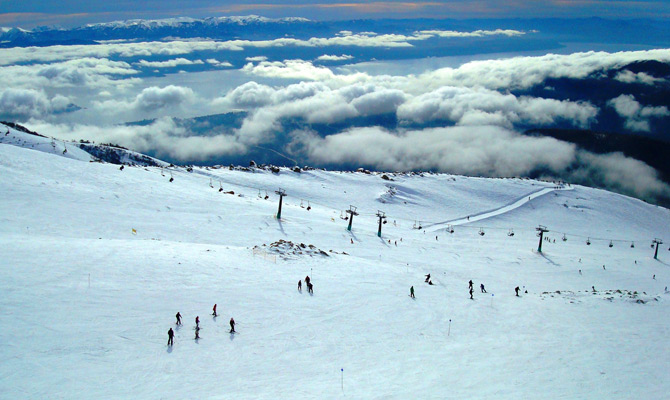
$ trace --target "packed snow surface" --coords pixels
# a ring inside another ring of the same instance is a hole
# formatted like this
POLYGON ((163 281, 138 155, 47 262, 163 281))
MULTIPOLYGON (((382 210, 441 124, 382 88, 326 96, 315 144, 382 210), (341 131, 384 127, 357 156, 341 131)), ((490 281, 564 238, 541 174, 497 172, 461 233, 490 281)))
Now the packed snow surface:
POLYGON ((0 293, 0 399, 80 398, 332 399, 479 399, 664 399, 670 391, 669 296, 664 289, 670 283, 668 242, 661 244, 657 261, 650 246, 654 238, 669 238, 670 211, 634 199, 596 189, 520 179, 486 179, 434 174, 412 175, 390 174, 391 182, 377 174, 282 170, 277 174, 258 169, 249 170, 132 167, 98 163, 68 146, 68 153, 47 139, 26 136, 23 141, 0 142, 0 293), (541 224, 549 230, 540 254, 535 228, 541 224), (297 291, 297 282, 310 275, 315 292, 297 291), (357 208, 350 232, 344 217, 351 204, 357 208), (276 219, 279 187, 285 191, 281 219, 276 219), (200 340, 194 340, 194 317, 200 316, 200 340), (377 210, 387 215, 379 238, 377 210), (166 346, 169 327, 176 333, 174 346, 166 346), (235 318, 237 334, 228 333, 230 317, 235 318), (474 301, 468 293, 468 280, 474 281, 474 301), (183 315, 183 326, 175 326, 175 313, 183 315), (415 289, 416 299, 409 298, 410 285, 415 289), (210 315, 216 302, 219 317, 210 315), (433 286, 423 282, 430 272, 433 286))

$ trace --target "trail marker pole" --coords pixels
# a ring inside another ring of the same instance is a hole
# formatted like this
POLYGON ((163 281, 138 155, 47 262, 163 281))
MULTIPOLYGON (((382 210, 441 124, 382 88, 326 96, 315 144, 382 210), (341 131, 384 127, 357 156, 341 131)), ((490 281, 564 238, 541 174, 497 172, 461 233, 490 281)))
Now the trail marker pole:
POLYGON ((655 238, 652 243, 656 244, 655 249, 654 259, 657 259, 658 251, 660 243, 661 244, 663 244, 663 241, 660 239, 655 238))
POLYGON ((343 368, 341 368, 341 388, 343 392, 343 368))
POLYGON ((90 289, 91 286, 90 281, 90 272, 88 275, 88 288, 90 289))
POLYGON ((451 323, 451 319, 449 319, 449 325, 448 332, 448 336, 450 336, 450 329, 451 323))
POLYGON ((286 196, 286 192, 283 189, 279 188, 279 190, 274 192, 280 196, 279 201, 278 212, 276 217, 279 221, 281 219, 281 215, 282 207, 283 197, 286 196))
POLYGON ((349 221, 347 230, 350 231, 351 231, 353 219, 354 214, 355 215, 359 215, 356 211, 357 207, 350 205, 350 209, 345 211, 347 212, 346 213, 350 215, 349 217, 349 221))
POLYGON ((492 292, 491 304, 491 308, 493 305, 493 299, 494 295, 492 292))
POLYGON ((538 252, 541 253, 542 253, 542 247, 543 235, 545 232, 549 232, 545 226, 539 225, 536 229, 539 233, 540 241, 539 239, 538 252))
POLYGON ((379 218, 378 231, 377 236, 380 237, 381 237, 382 226, 382 222, 386 220, 386 217, 384 212, 378 210, 377 214, 375 215, 379 218))

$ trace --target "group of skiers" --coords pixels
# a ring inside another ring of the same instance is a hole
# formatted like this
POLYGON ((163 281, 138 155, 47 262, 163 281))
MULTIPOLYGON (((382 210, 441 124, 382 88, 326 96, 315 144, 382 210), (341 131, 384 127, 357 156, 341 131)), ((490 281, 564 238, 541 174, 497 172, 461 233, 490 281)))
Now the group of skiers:
MULTIPOLYGON (((308 293, 313 294, 313 285, 309 276, 307 275, 304 280, 307 287, 308 293)), ((302 288, 302 280, 299 280, 298 283, 298 291, 301 292, 302 288)))
MULTIPOLYGON (((200 328, 199 324, 200 322, 199 316, 195 316, 195 338, 196 340, 200 338, 199 334, 200 328)), ((167 345, 172 346, 174 342, 174 335, 175 335, 174 331, 171 327, 168 332, 168 341, 167 345)), ((235 322, 232 316, 229 322, 230 326, 230 329, 229 333, 236 333, 235 328, 235 322)), ((182 316, 179 311, 175 316, 176 318, 176 325, 178 326, 182 325, 182 316)), ((218 316, 217 311, 217 304, 214 304, 212 314, 215 319, 218 316)))
MULTIPOLYGON (((470 299, 474 300, 474 284, 472 280, 468 280, 470 299)), ((433 285, 430 274, 426 274, 424 282, 430 284, 428 285, 433 285)), ((414 286, 410 286, 410 297, 415 299, 414 286)), ((485 286, 482 282, 480 288, 481 293, 487 293, 485 286)), ((516 296, 520 298, 519 294, 520 288, 517 286, 515 289, 516 296)))

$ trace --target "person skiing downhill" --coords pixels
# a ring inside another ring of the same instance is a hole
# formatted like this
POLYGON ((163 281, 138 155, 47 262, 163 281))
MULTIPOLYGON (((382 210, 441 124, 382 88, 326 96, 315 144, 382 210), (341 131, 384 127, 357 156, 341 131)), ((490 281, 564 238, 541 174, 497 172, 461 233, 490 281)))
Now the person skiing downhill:
POLYGON ((230 328, 230 333, 234 333, 236 332, 235 329, 235 322, 233 318, 231 316, 230 322, 231 330, 230 328))
POLYGON ((412 285, 410 288, 410 296, 411 298, 415 298, 414 291, 414 289, 412 285))
POLYGON ((182 324, 181 321, 181 314, 178 312, 176 315, 176 325, 180 325, 182 324))
POLYGON ((425 282, 429 282, 431 276, 430 273, 424 276, 426 276, 425 282))
POLYGON ((313 285, 310 281, 310 283, 307 283, 308 294, 309 293, 313 294, 313 285))
POLYGON ((217 315, 217 310, 216 312, 217 304, 214 304, 213 309, 213 314, 212 314, 215 318, 217 315))
POLYGON ((302 280, 299 280, 298 285, 298 290, 301 291, 302 285, 302 280))
POLYGON ((515 288, 516 296, 519 297, 519 292, 520 288, 518 286, 515 288))
POLYGON ((473 289, 473 282, 471 279, 469 282, 469 289, 473 289))
POLYGON ((487 292, 483 283, 482 284, 481 282, 480 287, 482 293, 487 293, 487 292))
POLYGON ((174 345, 173 344, 174 331, 173 331, 171 327, 168 332, 168 341, 167 345, 170 346, 174 345))
POLYGON ((305 278, 305 283, 308 284, 310 283, 310 278, 311 277, 307 276, 305 278))

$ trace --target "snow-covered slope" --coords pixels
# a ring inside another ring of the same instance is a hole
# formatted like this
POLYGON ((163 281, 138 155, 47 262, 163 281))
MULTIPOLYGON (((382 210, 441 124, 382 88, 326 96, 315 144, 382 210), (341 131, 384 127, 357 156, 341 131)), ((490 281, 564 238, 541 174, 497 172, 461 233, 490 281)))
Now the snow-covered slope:
POLYGON ((392 182, 376 174, 306 171, 302 172, 197 168, 126 167, 81 161, 71 150, 49 154, 50 139, 41 147, 0 144, 0 244, 4 250, 0 263, 0 398, 220 398, 255 399, 302 398, 469 398, 662 399, 670 389, 666 376, 670 361, 668 315, 670 295, 663 290, 670 280, 668 244, 663 244, 655 261, 651 239, 669 237, 670 211, 637 200, 599 190, 526 180, 470 178, 446 175, 390 175, 392 182), (351 233, 339 215, 351 205, 358 207, 351 233), (315 294, 296 291, 297 281, 312 276, 315 294), (539 223, 550 229, 540 254, 535 229, 539 223), (377 210, 389 216, 380 239, 377 235, 377 210), (280 220, 276 220, 279 187, 286 191, 280 220), (165 346, 170 326, 177 332, 174 347, 165 346), (201 317, 200 340, 194 340, 194 317, 201 317), (235 317, 238 334, 229 334, 229 318, 235 317), (180 311, 185 325, 176 328, 173 316, 180 311), (469 299, 468 280, 475 283, 474 301, 469 299), (416 289, 416 300, 408 297, 410 285, 416 289), (209 315, 216 302, 220 317, 209 315), (423 283, 429 272, 434 286, 423 283), (519 285, 522 297, 513 295, 519 285))

